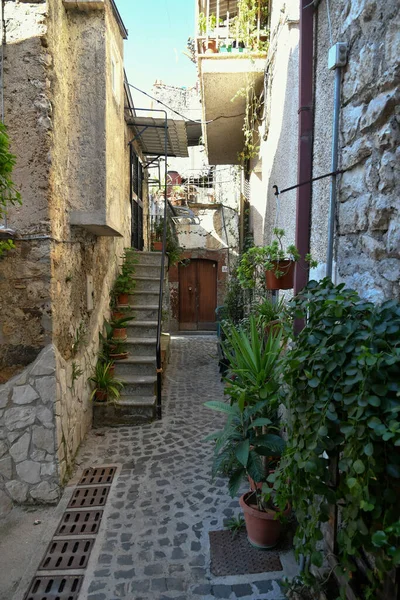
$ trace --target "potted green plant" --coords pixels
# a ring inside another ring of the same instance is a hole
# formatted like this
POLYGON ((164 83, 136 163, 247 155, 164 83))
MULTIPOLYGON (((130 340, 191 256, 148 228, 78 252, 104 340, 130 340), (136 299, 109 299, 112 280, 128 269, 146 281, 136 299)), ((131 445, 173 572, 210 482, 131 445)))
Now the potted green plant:
POLYGON ((126 340, 121 340, 114 339, 110 347, 110 357, 113 361, 118 360, 122 360, 127 358, 129 353, 128 352, 126 348, 126 340))
POLYGON ((113 330, 112 335, 112 339, 121 341, 122 340, 126 340, 127 336, 127 331, 126 326, 133 320, 133 315, 127 314, 117 319, 113 319, 110 324, 113 330))
POLYGON ((256 547, 264 549, 273 547, 277 543, 281 530, 280 515, 288 516, 290 509, 289 505, 281 512, 273 503, 273 493, 267 484, 260 489, 258 484, 266 481, 268 474, 262 457, 281 455, 284 448, 284 442, 280 436, 269 431, 276 429, 270 419, 261 416, 264 412, 269 400, 263 400, 253 405, 246 404, 246 396, 244 392, 239 400, 232 405, 222 402, 214 401, 206 402, 205 407, 227 414, 227 422, 222 430, 209 435, 206 439, 216 441, 213 468, 213 475, 229 472, 228 490, 232 498, 236 495, 245 476, 253 480, 256 485, 256 489, 242 495, 239 501, 244 513, 248 538, 250 543, 256 547), (258 429, 268 427, 268 433, 259 435, 258 429))
POLYGON ((113 337, 114 331, 112 324, 106 320, 104 320, 103 329, 104 333, 99 331, 99 336, 101 347, 101 354, 104 361, 114 362, 116 360, 126 359, 128 355, 126 348, 126 339, 117 339, 113 337))
POLYGON ((282 318, 288 319, 289 317, 287 314, 285 300, 282 296, 277 302, 273 302, 270 298, 265 298, 261 303, 256 306, 254 310, 258 320, 259 328, 263 329, 267 336, 273 330, 279 329, 282 325, 282 318))
POLYGON ((111 371, 112 365, 110 362, 106 362, 98 361, 96 365, 94 375, 87 380, 95 385, 91 395, 90 399, 103 403, 109 400, 115 400, 120 396, 120 391, 123 386, 122 382, 115 378, 111 371))
POLYGON ((155 224, 154 229, 154 233, 153 250, 156 251, 162 251, 163 249, 163 237, 164 223, 164 219, 161 219, 155 224))

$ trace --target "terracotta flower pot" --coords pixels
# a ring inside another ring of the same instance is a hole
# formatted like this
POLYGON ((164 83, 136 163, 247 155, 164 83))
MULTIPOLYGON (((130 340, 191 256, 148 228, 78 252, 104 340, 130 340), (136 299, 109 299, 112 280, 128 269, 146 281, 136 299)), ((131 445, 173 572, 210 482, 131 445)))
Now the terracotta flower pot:
POLYGON ((217 41, 214 39, 207 39, 209 40, 203 42, 203 52, 206 54, 212 54, 217 53, 217 41))
POLYGON ((113 360, 122 360, 127 358, 129 353, 127 352, 123 352, 119 353, 110 353, 110 358, 113 360))
MULTIPOLYGON (((251 545, 260 549, 266 549, 274 547, 278 543, 281 530, 281 523, 278 517, 278 512, 274 510, 270 509, 266 512, 259 511, 257 508, 249 503, 254 493, 252 492, 247 492, 240 498, 239 502, 244 514, 245 521, 248 539, 251 545)), ((282 514, 287 517, 290 513, 290 505, 282 514)))
POLYGON ((95 401, 98 402, 106 402, 107 400, 107 390, 97 389, 95 395, 95 401))
POLYGON ((118 304, 124 306, 129 305, 129 294, 125 293, 118 295, 118 304))
POLYGON ((109 371, 110 377, 114 377, 115 375, 115 366, 116 365, 112 364, 109 369, 109 371))
POLYGON ((294 274, 295 262, 290 260, 284 260, 282 261, 272 261, 274 265, 273 269, 265 272, 266 281, 266 285, 267 289, 276 290, 283 289, 281 290, 291 289, 293 288, 294 280, 294 274), (284 274, 277 278, 275 274, 277 272, 281 272, 284 274))
POLYGON ((156 251, 162 251, 163 244, 162 241, 154 241, 153 244, 153 250, 156 251))
POLYGON ((121 311, 115 310, 117 311, 113 311, 112 315, 112 319, 115 321, 116 321, 124 317, 125 315, 125 313, 121 311))
POLYGON ((126 328, 115 328, 114 330, 113 328, 113 333, 112 335, 113 339, 118 340, 125 340, 127 337, 127 332, 126 328))
POLYGON ((277 331, 278 331, 281 326, 281 321, 278 319, 277 319, 269 322, 265 327, 265 333, 267 336, 270 335, 271 331, 273 333, 277 331))

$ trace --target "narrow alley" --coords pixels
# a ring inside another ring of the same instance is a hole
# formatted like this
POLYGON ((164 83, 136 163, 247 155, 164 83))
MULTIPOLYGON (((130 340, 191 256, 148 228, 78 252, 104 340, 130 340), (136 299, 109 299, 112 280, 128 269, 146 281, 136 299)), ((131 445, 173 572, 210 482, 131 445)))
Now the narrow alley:
MULTIPOLYGON (((90 558, 79 600, 115 600, 119 598, 138 600, 233 598, 276 600, 284 597, 275 579, 282 576, 283 572, 223 577, 216 577, 211 574, 209 532, 224 529, 224 519, 240 514, 238 500, 228 496, 226 480, 211 481, 211 466, 212 444, 202 442, 205 435, 219 426, 214 413, 203 407, 204 401, 223 398, 223 387, 218 370, 215 336, 175 336, 172 342, 171 361, 167 373, 163 419, 144 426, 100 429, 92 430, 77 456, 77 478, 87 466, 114 465, 120 467, 107 500, 100 531, 90 558)), ((285 575, 292 575, 296 570, 292 553, 282 552, 280 556, 285 575)))

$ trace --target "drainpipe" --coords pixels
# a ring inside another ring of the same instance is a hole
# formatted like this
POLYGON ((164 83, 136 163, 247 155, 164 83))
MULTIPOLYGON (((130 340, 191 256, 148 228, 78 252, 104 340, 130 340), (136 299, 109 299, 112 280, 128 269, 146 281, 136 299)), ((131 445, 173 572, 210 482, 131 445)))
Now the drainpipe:
MULTIPOLYGON (((347 63, 347 44, 343 42, 339 42, 330 48, 328 59, 328 68, 335 71, 334 96, 334 103, 333 126, 332 137, 331 172, 336 173, 338 165, 338 148, 339 128, 342 67, 347 63)), ((326 276, 332 279, 335 223, 336 203, 337 196, 336 175, 332 175, 330 189, 330 198, 328 224, 328 239, 326 272, 326 276)))
MULTIPOLYGON (((298 183, 310 180, 312 176, 313 128, 313 48, 314 41, 313 34, 313 4, 308 0, 300 0, 300 31, 299 54, 299 98, 298 163, 298 183)), ((296 213, 296 245, 302 258, 296 265, 294 288, 295 295, 308 283, 308 266, 303 257, 309 253, 310 243, 310 230, 311 196, 312 187, 310 183, 297 188, 296 213)), ((296 324, 296 330, 301 329, 301 324, 296 324)))

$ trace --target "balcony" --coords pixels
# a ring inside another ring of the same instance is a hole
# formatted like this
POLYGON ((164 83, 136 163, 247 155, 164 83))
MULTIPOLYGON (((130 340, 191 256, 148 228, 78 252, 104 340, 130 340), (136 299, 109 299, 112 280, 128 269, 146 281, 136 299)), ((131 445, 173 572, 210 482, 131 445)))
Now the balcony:
POLYGON ((246 110, 246 88, 252 86, 256 94, 261 93, 269 39, 267 0, 196 0, 196 37, 195 42, 202 98, 203 116, 203 137, 210 164, 240 164, 238 156, 244 145, 243 123, 246 110))

